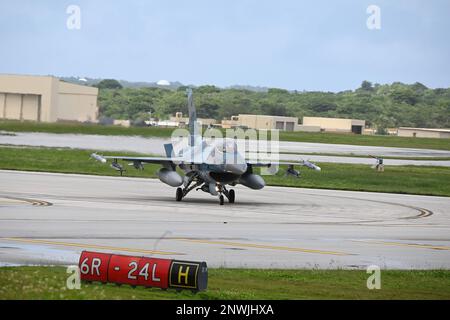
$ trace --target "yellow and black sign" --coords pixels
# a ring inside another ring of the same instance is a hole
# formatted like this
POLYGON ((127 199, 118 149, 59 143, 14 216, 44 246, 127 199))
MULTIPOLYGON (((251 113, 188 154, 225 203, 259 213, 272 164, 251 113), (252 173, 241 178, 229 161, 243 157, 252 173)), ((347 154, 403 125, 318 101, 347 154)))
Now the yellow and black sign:
POLYGON ((169 276, 169 288, 178 288, 189 289, 197 291, 201 291, 207 289, 207 279, 208 277, 207 266, 205 262, 197 262, 181 261, 173 260, 170 267, 169 276))

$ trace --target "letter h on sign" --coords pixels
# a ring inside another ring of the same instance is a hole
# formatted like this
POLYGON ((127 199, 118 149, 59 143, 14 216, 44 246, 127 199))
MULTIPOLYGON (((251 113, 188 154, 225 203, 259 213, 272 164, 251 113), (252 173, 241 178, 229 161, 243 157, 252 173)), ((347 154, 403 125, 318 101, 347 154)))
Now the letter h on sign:
POLYGON ((183 266, 181 265, 179 266, 178 275, 178 284, 181 284, 181 278, 184 277, 185 281, 184 280, 185 285, 188 285, 188 279, 189 271, 190 267, 188 266, 186 267, 186 271, 184 272, 182 272, 183 266))
POLYGON ((185 288, 196 289, 197 287, 197 276, 199 267, 199 263, 195 263, 182 261, 173 261, 170 269, 169 280, 169 287, 181 288, 185 288))
POLYGON ((199 291, 206 290, 207 286, 208 271, 207 266, 205 262, 196 262, 180 261, 174 260, 171 264, 169 274, 169 288, 182 289, 190 289, 193 291, 199 291))

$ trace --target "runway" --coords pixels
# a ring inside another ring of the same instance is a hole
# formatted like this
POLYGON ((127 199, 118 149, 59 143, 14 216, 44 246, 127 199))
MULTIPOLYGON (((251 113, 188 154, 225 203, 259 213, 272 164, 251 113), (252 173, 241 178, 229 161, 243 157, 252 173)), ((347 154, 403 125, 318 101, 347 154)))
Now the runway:
POLYGON ((217 198, 200 191, 193 191, 181 202, 175 202, 175 189, 163 184, 158 180, 148 179, 7 171, 0 171, 0 264, 77 264, 79 254, 83 249, 208 262, 209 267, 306 268, 364 268, 370 265, 377 265, 384 269, 421 269, 450 268, 450 198, 423 196, 275 187, 267 187, 257 192, 241 186, 236 187, 236 203, 219 206, 217 198))

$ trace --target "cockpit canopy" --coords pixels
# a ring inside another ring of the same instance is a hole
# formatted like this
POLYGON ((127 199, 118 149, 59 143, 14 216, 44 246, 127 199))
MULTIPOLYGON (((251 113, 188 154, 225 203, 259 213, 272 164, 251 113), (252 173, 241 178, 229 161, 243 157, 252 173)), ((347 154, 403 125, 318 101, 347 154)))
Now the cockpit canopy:
POLYGON ((222 139, 218 141, 217 141, 215 145, 215 148, 217 152, 222 153, 234 154, 238 152, 238 147, 236 141, 235 141, 232 139, 222 139))

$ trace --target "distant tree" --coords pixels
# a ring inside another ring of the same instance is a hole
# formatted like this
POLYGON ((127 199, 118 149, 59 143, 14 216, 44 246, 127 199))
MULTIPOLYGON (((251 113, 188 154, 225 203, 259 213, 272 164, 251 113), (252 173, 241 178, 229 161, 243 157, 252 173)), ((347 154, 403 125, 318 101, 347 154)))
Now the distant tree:
POLYGON ((184 86, 179 86, 177 89, 177 91, 182 92, 186 92, 186 90, 190 87, 186 86, 182 85, 184 86))
POLYGON ((206 104, 200 104, 197 108, 197 116, 200 118, 218 119, 218 111, 220 108, 220 106, 216 104, 208 104, 204 103, 206 104))
POLYGON ((267 102, 263 102, 261 105, 261 111, 263 114, 277 116, 285 116, 287 115, 287 111, 285 106, 279 104, 267 102))
POLYGON ((383 126, 379 126, 378 128, 377 126, 376 133, 379 135, 387 135, 389 134, 387 128, 383 126))
MULTIPOLYGON (((436 95, 442 95, 446 94, 449 89, 441 88, 437 88, 433 90, 436 95)), ((450 91, 449 92, 450 94, 450 91)))
POLYGON ((282 94, 289 94, 289 91, 284 89, 274 88, 269 88, 268 91, 268 93, 272 95, 277 94, 277 95, 282 94))
POLYGON ((415 105, 418 101, 418 94, 408 87, 402 86, 403 87, 396 88, 392 90, 391 95, 392 99, 396 102, 405 103, 411 105, 415 105))
POLYGON ((312 110, 316 112, 325 112, 338 109, 337 108, 337 107, 334 103, 320 102, 316 102, 318 103, 314 103, 311 107, 312 110))
POLYGON ((204 93, 216 93, 220 92, 220 89, 215 86, 211 85, 206 85, 202 86, 199 86, 195 91, 195 92, 204 93))
POLYGON ((100 89, 120 89, 124 88, 122 86, 117 80, 113 79, 104 79, 94 86, 100 89))
POLYGON ((428 89, 426 86, 419 82, 414 83, 411 87, 414 91, 418 92, 422 92, 428 89))
POLYGON ((360 88, 365 91, 373 91, 374 88, 373 87, 372 83, 366 80, 365 79, 362 83, 360 88))

